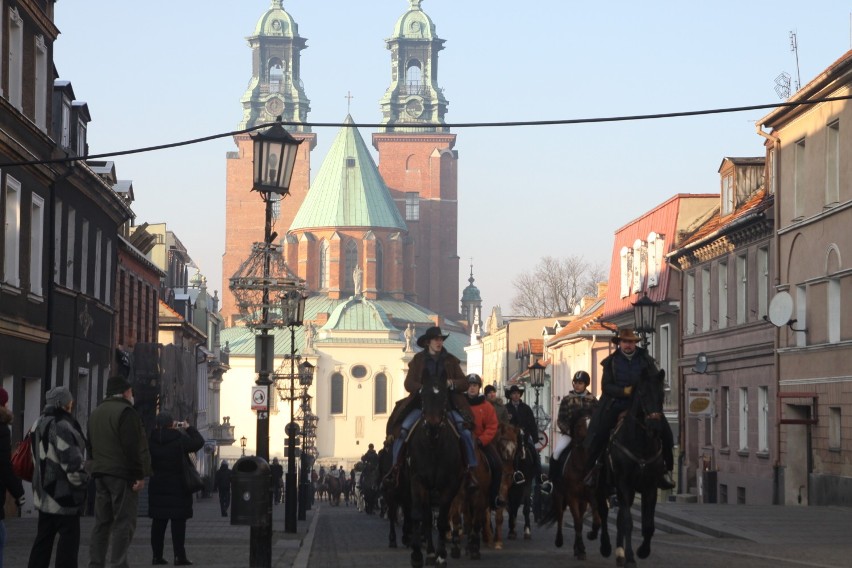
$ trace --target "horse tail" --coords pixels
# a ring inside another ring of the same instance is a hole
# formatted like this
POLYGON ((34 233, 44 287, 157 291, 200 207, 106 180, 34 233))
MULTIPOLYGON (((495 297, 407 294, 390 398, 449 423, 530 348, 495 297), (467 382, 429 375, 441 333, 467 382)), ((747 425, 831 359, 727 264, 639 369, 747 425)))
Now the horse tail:
POLYGON ((546 508, 542 516, 537 523, 539 527, 544 527, 548 528, 554 525, 559 519, 559 512, 556 505, 561 504, 561 497, 558 493, 556 488, 554 485, 554 489, 550 497, 550 506, 546 508))

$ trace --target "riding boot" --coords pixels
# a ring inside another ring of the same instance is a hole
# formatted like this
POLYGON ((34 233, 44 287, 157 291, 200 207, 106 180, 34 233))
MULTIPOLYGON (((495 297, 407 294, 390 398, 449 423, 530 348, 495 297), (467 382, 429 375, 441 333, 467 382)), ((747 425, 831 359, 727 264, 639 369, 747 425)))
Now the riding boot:
POLYGON ((672 476, 672 472, 667 470, 661 477, 658 483, 658 488, 665 490, 673 490, 676 486, 672 476))
POLYGON ((476 479, 475 472, 475 466, 468 466, 465 473, 465 486, 468 491, 475 491, 478 487, 478 483, 476 479))
POLYGON ((551 478, 541 483, 540 492, 548 495, 553 491, 553 479, 559 479, 561 476, 561 470, 560 461, 551 456, 549 462, 549 477, 551 478))
POLYGON ((399 454, 396 462, 382 480, 380 485, 385 489, 391 489, 397 487, 399 482, 399 477, 401 465, 404 461, 406 446, 405 442, 403 442, 400 448, 399 454))

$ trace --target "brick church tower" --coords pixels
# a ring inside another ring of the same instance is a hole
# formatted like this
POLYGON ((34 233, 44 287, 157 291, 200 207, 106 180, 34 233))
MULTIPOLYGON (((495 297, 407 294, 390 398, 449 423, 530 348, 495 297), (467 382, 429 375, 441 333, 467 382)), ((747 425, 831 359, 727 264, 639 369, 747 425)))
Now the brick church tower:
POLYGON ((459 282, 457 180, 458 155, 454 148, 456 136, 443 124, 448 103, 438 83, 438 54, 445 42, 436 35, 436 28, 430 17, 420 8, 421 0, 409 0, 409 10, 398 19, 392 37, 386 41, 391 55, 391 83, 381 101, 382 116, 380 132, 373 134, 372 141, 379 154, 379 170, 406 222, 413 245, 414 265, 414 301, 445 316, 458 316, 459 282))
MULTIPOLYGON (((303 123, 307 121, 310 104, 300 78, 300 55, 306 44, 306 39, 299 36, 298 25, 282 6, 282 0, 272 0, 271 6, 258 21, 253 35, 247 38, 252 52, 252 77, 247 90, 241 100, 243 107, 243 119, 239 126, 240 130, 273 123, 279 115, 284 122, 303 123)), ((262 241, 265 206, 259 195, 252 192, 253 149, 249 133, 233 137, 238 150, 227 153, 226 185, 225 253, 223 257, 221 313, 227 325, 233 325, 233 318, 237 313, 233 295, 229 288, 229 280, 250 255, 253 243, 262 241)), ((310 184, 310 154, 316 144, 316 136, 308 126, 287 126, 293 136, 304 141, 300 146, 289 195, 273 207, 273 229, 283 238, 307 194, 310 184)))

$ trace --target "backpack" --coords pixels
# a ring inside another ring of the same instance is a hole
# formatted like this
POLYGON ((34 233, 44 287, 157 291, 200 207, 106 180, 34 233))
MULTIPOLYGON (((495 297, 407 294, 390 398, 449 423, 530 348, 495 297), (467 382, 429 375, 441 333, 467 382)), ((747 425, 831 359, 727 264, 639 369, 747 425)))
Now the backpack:
POLYGON ((32 482, 34 471, 34 461, 31 442, 32 434, 28 433, 24 439, 19 443, 11 458, 12 468, 15 475, 22 480, 32 482))

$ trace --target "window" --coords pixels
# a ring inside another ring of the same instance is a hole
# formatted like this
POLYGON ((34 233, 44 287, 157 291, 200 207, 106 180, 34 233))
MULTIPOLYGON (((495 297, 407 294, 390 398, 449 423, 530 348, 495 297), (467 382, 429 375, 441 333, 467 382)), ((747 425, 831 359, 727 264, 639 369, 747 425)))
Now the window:
POLYGON ((405 221, 418 221, 420 218, 420 200, 418 192, 406 192, 405 197, 405 221))
POLYGON ((748 289, 747 264, 747 255, 742 255, 737 257, 736 273, 737 283, 737 301, 737 320, 737 324, 741 324, 746 323, 747 315, 747 293, 748 289))
POLYGON ((805 188, 806 184, 805 151, 805 140, 800 140, 795 145, 794 184, 794 203, 793 218, 797 219, 803 216, 806 196, 805 188))
POLYGON ((768 165, 769 181, 769 189, 770 193, 774 195, 776 192, 776 183, 775 160, 775 152, 774 148, 769 150, 768 155, 768 165))
POLYGON ((630 248, 625 246, 620 251, 620 297, 624 298, 630 295, 631 267, 631 263, 630 263, 632 256, 630 248))
POLYGON ((738 485, 737 490, 737 504, 742 505, 746 504, 746 488, 738 485))
POLYGON ((769 251, 767 247, 760 247, 757 252, 757 269, 758 287, 757 291, 758 311, 757 317, 761 319, 768 315, 768 298, 770 281, 769 268, 769 251))
POLYGON ((829 450, 840 450, 842 441, 841 430, 841 407, 830 407, 829 410, 828 446, 829 450))
POLYGON ((648 282, 647 284, 649 288, 659 284, 661 268, 665 252, 664 247, 664 237, 656 233, 652 232, 648 235, 647 248, 647 274, 648 282))
POLYGON ((271 207, 272 219, 275 220, 279 219, 280 215, 281 201, 282 200, 273 198, 270 195, 271 203, 271 207))
MULTIPOLYGON (((806 329, 807 325, 807 289, 805 285, 799 285, 796 289, 796 318, 797 322, 796 329, 806 329)), ((795 331, 796 341, 796 346, 803 347, 806 345, 806 335, 804 331, 795 331)))
POLYGON ((381 242, 377 240, 376 243, 376 270, 375 268, 376 278, 375 286, 378 291, 383 290, 384 262, 383 246, 381 242))
POLYGON ((728 267, 727 262, 719 262, 718 267, 718 328, 723 329, 727 327, 728 315, 728 267))
POLYGON ((61 119, 61 138, 60 143, 62 147, 70 149, 70 128, 72 105, 71 101, 67 97, 63 96, 62 98, 61 119))
POLYGON ((831 205, 839 202, 839 173, 840 151, 839 121, 835 121, 827 126, 826 170, 825 205, 831 205))
POLYGON ((327 289, 329 285, 329 250, 330 246, 327 240, 323 240, 320 244, 319 267, 319 289, 327 289))
POLYGON ((351 376, 355 379, 358 380, 364 379, 368 374, 367 368, 363 365, 358 364, 352 367, 350 371, 351 376))
POLYGON ((87 153, 86 148, 87 147, 86 140, 86 134, 87 126, 85 120, 79 118, 77 126, 77 135, 76 146, 77 144, 76 152, 78 156, 86 156, 87 153))
POLYGON ((721 392, 722 401, 721 402, 721 415, 720 419, 721 427, 721 448, 730 448, 730 391, 729 387, 722 387, 721 392))
POLYGON ((375 389, 374 412, 376 414, 387 414, 387 376, 383 373, 378 373, 375 377, 375 389))
POLYGON ((22 110, 23 80, 23 30, 24 32, 23 20, 19 14, 17 7, 12 7, 9 11, 9 80, 9 88, 8 99, 11 104, 20 111, 22 110))
POLYGON ((643 292, 644 288, 644 275, 646 274, 647 250, 647 246, 641 239, 637 239, 634 243, 633 247, 632 270, 632 291, 637 294, 643 292))
POLYGON ((5 205, 6 209, 4 235, 4 263, 3 282, 16 287, 20 286, 19 266, 20 234, 21 227, 20 210, 21 184, 15 179, 7 175, 5 191, 5 205))
POLYGON ((346 242, 345 249, 344 276, 344 290, 354 290, 354 271, 358 263, 358 250, 355 241, 350 239, 346 242))
POLYGON ((763 453, 768 453, 769 449, 768 433, 769 429, 769 402, 768 387, 761 385, 758 389, 758 452, 763 453))
POLYGON ((829 343, 838 343, 841 338, 841 327, 840 323, 841 309, 841 289, 840 280, 836 278, 832 278, 828 280, 827 300, 827 335, 829 343))
POLYGON ((692 335, 695 331, 695 272, 689 272, 686 277, 686 300, 685 323, 684 335, 692 335))
POLYGON ((33 194, 32 198, 31 217, 30 248, 30 269, 29 280, 30 292, 36 295, 41 296, 43 292, 42 285, 43 261, 43 253, 44 247, 43 243, 44 229, 44 202, 43 198, 37 195, 33 194))
POLYGON ((47 49, 45 44, 43 35, 37 35, 35 38, 35 100, 35 123, 41 130, 46 131, 47 127, 46 121, 47 113, 47 84, 48 80, 47 49))
POLYGON ((732 213, 734 209, 734 199, 733 178, 733 174, 728 174, 723 177, 721 181, 722 186, 721 189, 721 197, 722 201, 721 206, 721 214, 726 215, 732 213))
POLYGON ((659 361, 660 367, 666 371, 665 380, 665 389, 670 391, 672 378, 671 343, 672 339, 671 332, 671 328, 670 324, 664 324, 659 327, 659 344, 660 348, 659 355, 659 361))
POLYGON ((113 278, 112 269, 112 241, 109 239, 106 240, 106 251, 105 256, 106 260, 105 275, 105 288, 104 301, 107 305, 111 305, 112 297, 112 276, 113 278))
POLYGON ((710 330, 711 310, 710 311, 711 303, 710 267, 706 267, 702 269, 701 276, 701 296, 702 318, 701 327, 702 331, 706 331, 710 330))
POLYGON ((332 414, 343 414, 343 374, 336 372, 331 375, 331 383, 330 412, 332 414))
POLYGON ((88 279, 89 267, 89 221, 84 219, 82 222, 81 245, 81 266, 80 287, 80 291, 85 294, 89 293, 88 287, 89 283, 88 279))
POLYGON ((62 242, 62 217, 63 205, 61 201, 57 199, 55 206, 54 219, 54 255, 53 280, 55 284, 61 284, 61 279, 62 253, 63 247, 61 246, 62 242))
POLYGON ((742 386, 739 390, 739 450, 748 450, 748 414, 749 410, 748 403, 748 389, 742 386))
POLYGON ((74 283, 74 270, 75 248, 76 224, 76 213, 75 209, 69 206, 66 229, 66 269, 65 284, 66 288, 73 289, 74 283))
POLYGON ((94 279, 94 297, 98 299, 103 299, 101 295, 101 274, 102 258, 102 230, 98 228, 95 235, 95 247, 94 252, 95 256, 94 279))

